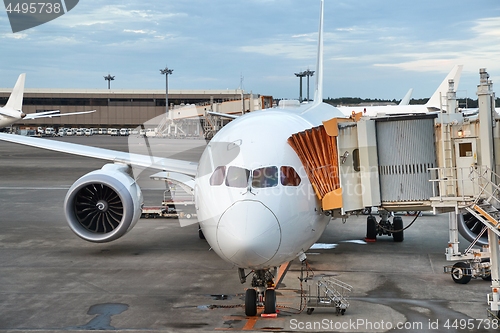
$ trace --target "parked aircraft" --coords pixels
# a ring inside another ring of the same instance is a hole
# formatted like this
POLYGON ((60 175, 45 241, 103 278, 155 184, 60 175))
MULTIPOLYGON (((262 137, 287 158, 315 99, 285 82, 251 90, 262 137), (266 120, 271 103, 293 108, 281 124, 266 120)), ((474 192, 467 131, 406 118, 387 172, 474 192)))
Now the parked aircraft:
POLYGON ((133 176, 133 166, 160 170, 155 176, 178 184, 194 195, 198 221, 202 232, 210 246, 221 258, 237 267, 240 280, 244 284, 247 277, 246 270, 252 274, 251 288, 247 289, 245 299, 245 313, 249 316, 257 315, 257 307, 264 305, 264 313, 276 313, 276 268, 296 258, 305 260, 305 253, 320 237, 330 220, 330 212, 324 209, 316 194, 317 189, 310 180, 298 154, 287 141, 295 135, 309 132, 331 118, 346 117, 339 109, 323 102, 323 14, 324 0, 321 0, 316 82, 313 103, 284 102, 277 108, 251 112, 235 119, 219 131, 207 145, 198 163, 146 155, 128 153, 50 140, 0 133, 0 140, 61 152, 110 161, 100 169, 84 175, 71 186, 64 201, 64 211, 70 228, 82 239, 92 242, 109 242, 124 236, 140 218, 143 199, 141 190, 133 176))
POLYGON ((364 116, 391 115, 395 115, 412 114, 433 112, 441 110, 442 105, 440 98, 445 101, 449 88, 448 80, 453 79, 454 83, 455 93, 459 83, 463 65, 456 65, 445 78, 436 90, 426 104, 420 105, 410 105, 409 102, 412 90, 412 89, 407 93, 399 105, 371 106, 338 106, 338 108, 344 115, 349 116, 354 112, 355 113, 362 112, 364 116))
POLYGON ((48 118, 72 115, 77 115, 91 113, 95 112, 97 110, 79 112, 65 113, 61 114, 59 110, 48 111, 37 113, 26 114, 22 112, 23 97, 25 80, 26 73, 24 73, 19 75, 18 79, 8 100, 6 105, 0 108, 0 128, 7 127, 22 119, 29 120, 43 118, 48 118))

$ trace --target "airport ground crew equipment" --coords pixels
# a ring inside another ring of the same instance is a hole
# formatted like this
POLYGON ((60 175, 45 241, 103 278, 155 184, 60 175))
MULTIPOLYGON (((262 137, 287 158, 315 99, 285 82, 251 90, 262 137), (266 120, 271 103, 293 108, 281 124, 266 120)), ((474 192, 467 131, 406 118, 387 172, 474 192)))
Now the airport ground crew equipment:
POLYGON ((343 315, 349 306, 348 297, 353 287, 333 277, 317 276, 319 277, 314 277, 308 280, 307 313, 307 314, 311 315, 315 308, 331 308, 336 310, 337 315, 339 314, 343 315))

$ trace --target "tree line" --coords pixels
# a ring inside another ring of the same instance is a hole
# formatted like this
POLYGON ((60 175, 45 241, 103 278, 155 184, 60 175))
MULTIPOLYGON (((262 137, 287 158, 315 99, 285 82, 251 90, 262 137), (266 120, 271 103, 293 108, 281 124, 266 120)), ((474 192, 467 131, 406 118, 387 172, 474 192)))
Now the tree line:
MULTIPOLYGON (((389 104, 399 104, 401 100, 394 99, 390 100, 386 99, 374 99, 366 98, 364 99, 356 97, 350 97, 332 98, 328 97, 330 98, 324 99, 324 102, 335 106, 342 105, 370 104, 374 104, 383 105, 384 103, 389 104)), ((460 98, 456 100, 458 101, 459 108, 478 108, 478 100, 469 98, 460 98)), ((413 97, 410 101, 411 105, 425 104, 428 100, 428 98, 415 99, 413 97)), ((500 98, 496 98, 495 103, 495 107, 500 107, 500 98)))

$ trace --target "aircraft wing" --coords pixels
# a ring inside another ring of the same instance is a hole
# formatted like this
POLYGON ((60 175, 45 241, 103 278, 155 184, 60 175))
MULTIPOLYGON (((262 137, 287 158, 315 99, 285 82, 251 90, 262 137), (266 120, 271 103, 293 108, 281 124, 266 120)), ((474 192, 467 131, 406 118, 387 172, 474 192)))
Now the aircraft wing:
POLYGON ((32 113, 28 114, 27 113, 23 120, 29 120, 43 118, 48 118, 64 116, 86 114, 96 112, 96 110, 86 111, 81 112, 63 113, 61 114, 59 110, 55 110, 53 111, 49 111, 37 113, 32 113))
POLYGON ((234 119, 236 119, 242 115, 235 115, 223 113, 216 112, 210 111, 206 113, 213 115, 223 117, 234 119))
POLYGON ((194 176, 196 174, 198 163, 173 159, 123 152, 100 148, 57 141, 37 138, 28 137, 12 134, 8 134, 0 133, 0 140, 34 147, 53 151, 94 158, 137 166, 178 173, 194 176))

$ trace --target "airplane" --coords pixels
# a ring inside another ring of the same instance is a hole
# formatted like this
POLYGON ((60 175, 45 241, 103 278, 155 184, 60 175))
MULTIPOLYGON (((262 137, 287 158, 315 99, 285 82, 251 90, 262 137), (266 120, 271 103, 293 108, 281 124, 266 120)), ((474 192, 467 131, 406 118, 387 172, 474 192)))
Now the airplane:
POLYGON ((246 281, 245 269, 252 272, 251 288, 246 290, 245 313, 249 316, 256 316, 258 305, 264 305, 264 313, 276 313, 275 273, 277 267, 298 257, 305 258, 305 252, 319 239, 331 217, 324 213, 301 161, 287 141, 291 135, 322 124, 323 120, 344 116, 337 108, 323 102, 323 16, 324 0, 321 0, 317 66, 316 86, 313 103, 286 106, 253 112, 237 118, 221 129, 207 145, 198 163, 115 151, 69 143, 9 134, 0 134, 0 140, 77 155, 97 158, 110 161, 99 170, 88 173, 79 179, 70 187, 64 202, 65 215, 70 227, 79 237, 91 242, 108 242, 120 238, 130 230, 141 217, 142 193, 132 175, 132 166, 156 169, 164 172, 164 178, 182 184, 194 194, 199 226, 208 244, 222 259, 236 266, 242 283, 246 281))
POLYGON ((410 105, 409 102, 411 95, 412 89, 407 93, 401 102, 397 105, 373 106, 339 106, 337 107, 344 115, 349 116, 355 113, 362 112, 363 115, 372 117, 379 115, 388 115, 386 116, 396 115, 413 114, 435 112, 441 110, 442 106, 440 100, 442 98, 446 98, 449 88, 449 80, 453 79, 455 86, 455 93, 459 83, 463 65, 456 65, 449 73, 441 83, 426 104, 420 105, 410 105))
POLYGON ((315 89, 313 102, 301 104, 297 101, 282 101, 278 107, 245 114, 233 120, 216 133, 207 145, 198 163, 162 157, 117 151, 51 140, 0 133, 0 140, 55 151, 109 161, 101 169, 93 171, 76 180, 67 193, 63 204, 67 222, 74 233, 86 241, 100 243, 113 241, 123 236, 134 227, 140 218, 143 197, 133 173, 135 167, 159 170, 154 178, 164 179, 180 185, 194 196, 199 227, 210 247, 219 257, 235 266, 241 283, 245 283, 251 273, 251 287, 245 292, 245 315, 256 316, 258 307, 263 307, 266 314, 276 313, 276 288, 278 267, 283 267, 296 258, 305 263, 306 252, 320 237, 331 219, 331 211, 325 210, 299 155, 289 142, 294 135, 307 133, 333 118, 347 118, 338 108, 323 102, 323 34, 324 0, 320 0, 320 11, 315 89))
POLYGON ((24 89, 25 79, 26 73, 20 74, 5 106, 0 108, 0 128, 7 127, 22 119, 27 120, 65 116, 85 114, 96 112, 96 110, 79 112, 65 113, 61 114, 59 110, 48 111, 36 113, 26 114, 22 112, 22 108, 24 89))

